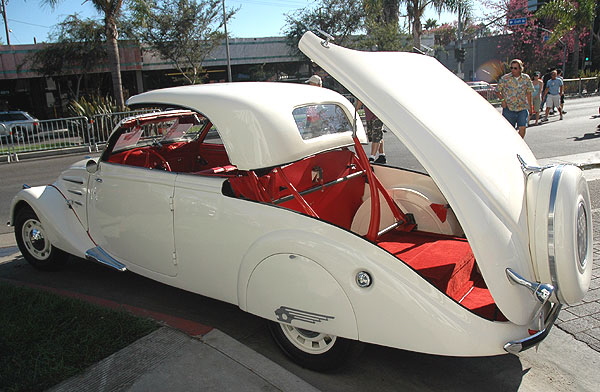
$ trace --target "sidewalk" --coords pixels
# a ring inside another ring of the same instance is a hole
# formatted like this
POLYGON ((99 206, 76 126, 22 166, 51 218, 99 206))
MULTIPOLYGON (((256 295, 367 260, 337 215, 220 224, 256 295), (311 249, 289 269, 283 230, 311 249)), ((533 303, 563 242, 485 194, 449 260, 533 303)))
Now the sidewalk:
POLYGON ((181 391, 318 391, 313 386, 218 330, 213 330, 199 339, 192 338, 183 333, 167 327, 163 327, 93 366, 83 374, 72 378, 51 389, 52 392, 109 391, 151 391, 158 390, 181 391))

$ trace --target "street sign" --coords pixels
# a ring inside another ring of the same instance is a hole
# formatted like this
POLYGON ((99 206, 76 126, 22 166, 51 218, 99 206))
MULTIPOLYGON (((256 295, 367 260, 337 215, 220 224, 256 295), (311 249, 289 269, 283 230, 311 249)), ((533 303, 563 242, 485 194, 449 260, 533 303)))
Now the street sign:
POLYGON ((508 21, 508 25, 511 26, 522 25, 526 24, 527 20, 526 16, 521 18, 509 19, 508 21))

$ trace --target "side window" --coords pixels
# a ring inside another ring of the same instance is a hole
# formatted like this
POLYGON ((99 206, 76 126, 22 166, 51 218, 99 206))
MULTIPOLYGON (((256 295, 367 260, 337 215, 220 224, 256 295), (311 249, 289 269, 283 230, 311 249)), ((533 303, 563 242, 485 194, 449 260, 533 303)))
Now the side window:
POLYGON ((293 110, 293 115, 299 132, 304 141, 329 134, 352 132, 352 124, 345 112, 341 107, 335 104, 316 104, 299 107, 293 110))
POLYGON ((204 139, 203 143, 212 144, 217 144, 222 145, 223 143, 221 138, 215 126, 213 125, 212 125, 204 139))

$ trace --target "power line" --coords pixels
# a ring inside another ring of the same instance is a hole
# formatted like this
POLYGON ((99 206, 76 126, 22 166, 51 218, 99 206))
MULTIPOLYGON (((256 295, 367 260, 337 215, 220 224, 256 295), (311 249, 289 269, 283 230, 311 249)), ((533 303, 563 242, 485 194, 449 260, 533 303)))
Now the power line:
POLYGON ((24 24, 49 29, 52 27, 48 26, 36 24, 31 23, 17 20, 10 18, 8 18, 9 21, 24 24))

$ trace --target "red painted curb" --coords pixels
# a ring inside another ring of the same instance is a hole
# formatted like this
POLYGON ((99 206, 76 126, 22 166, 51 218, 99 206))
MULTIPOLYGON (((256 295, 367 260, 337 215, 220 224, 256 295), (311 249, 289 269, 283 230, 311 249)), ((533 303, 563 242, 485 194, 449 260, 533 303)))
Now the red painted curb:
POLYGON ((207 326, 200 323, 174 316, 137 307, 101 298, 82 294, 66 290, 19 281, 2 278, 0 280, 14 285, 28 287, 54 293, 61 296, 79 299, 91 303, 107 308, 119 310, 125 310, 132 314, 143 317, 147 317, 166 324, 171 327, 179 330, 191 336, 202 336, 211 331, 213 327, 207 326))

